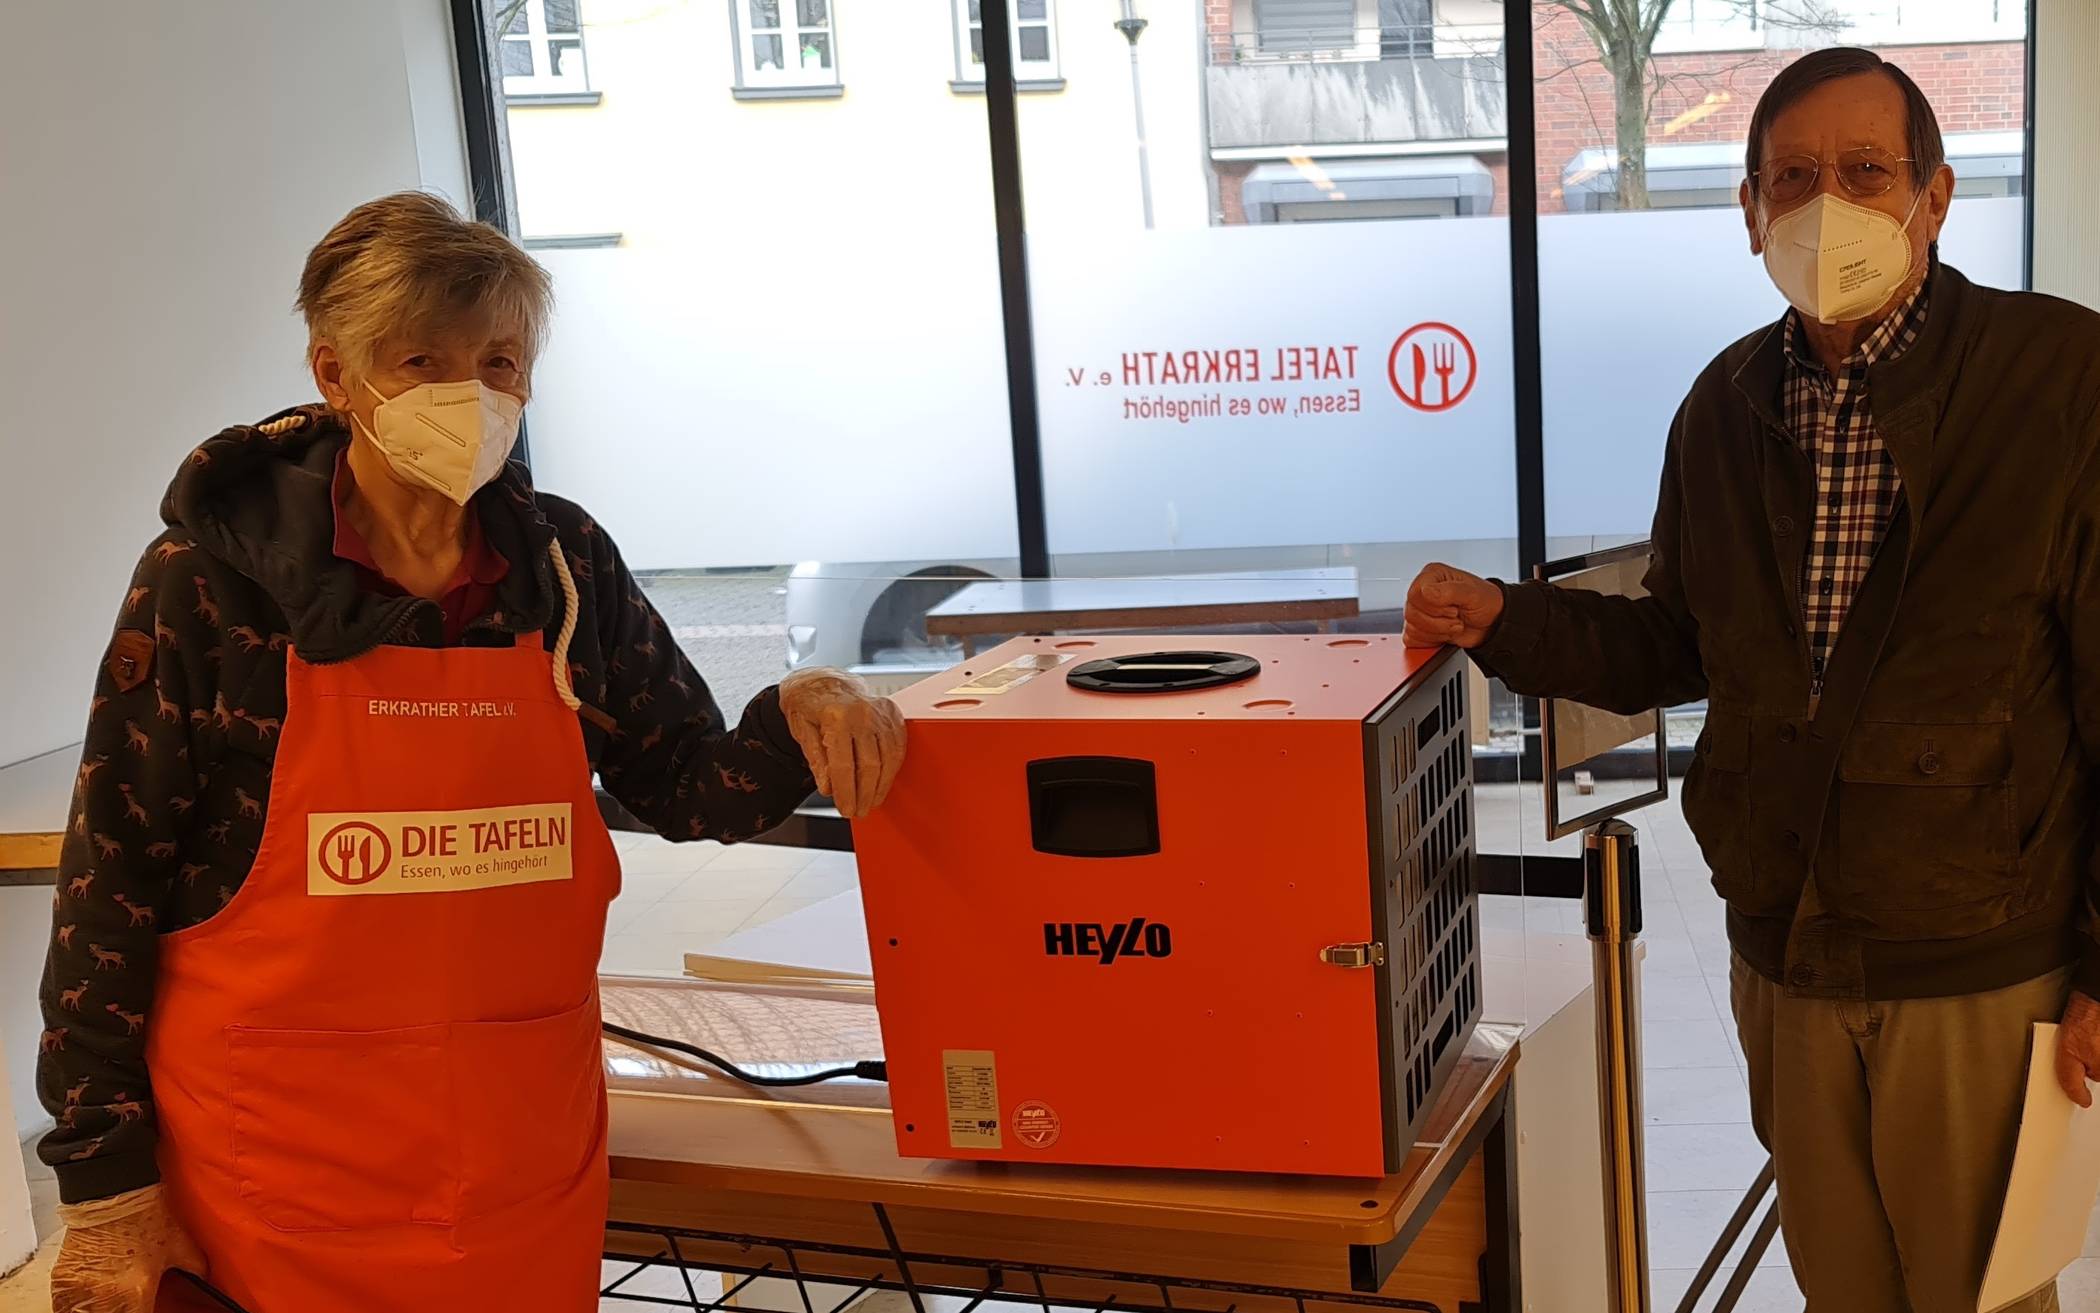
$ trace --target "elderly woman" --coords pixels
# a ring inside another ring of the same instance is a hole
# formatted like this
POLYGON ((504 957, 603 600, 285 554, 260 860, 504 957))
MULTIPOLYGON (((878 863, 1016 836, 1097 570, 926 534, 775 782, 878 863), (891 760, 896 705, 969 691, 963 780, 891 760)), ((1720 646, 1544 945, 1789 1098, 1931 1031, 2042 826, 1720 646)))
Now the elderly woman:
POLYGON ((897 711, 838 672, 798 673, 757 697, 731 729, 604 532, 576 505, 535 491, 510 454, 550 308, 548 275, 510 240, 427 195, 401 194, 358 207, 311 252, 298 292, 321 401, 223 431, 186 456, 163 506, 168 527, 139 563, 93 698, 46 970, 40 1090, 59 1124, 41 1146, 58 1175, 69 1230, 52 1282, 59 1312, 217 1306, 165 1269, 195 1271, 255 1313, 488 1308, 561 1311, 593 1308, 607 1186, 595 971, 619 865, 595 801, 592 778, 666 838, 740 841, 767 829, 816 787, 853 815, 879 804, 902 758, 897 711))

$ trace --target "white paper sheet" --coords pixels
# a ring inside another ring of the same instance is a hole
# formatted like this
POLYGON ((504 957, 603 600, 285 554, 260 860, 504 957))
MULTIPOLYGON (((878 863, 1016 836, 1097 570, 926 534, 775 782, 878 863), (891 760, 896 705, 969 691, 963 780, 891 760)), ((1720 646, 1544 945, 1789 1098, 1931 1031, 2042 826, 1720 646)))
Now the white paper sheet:
POLYGON ((2058 1027, 2042 1022, 2034 1026, 2026 1099, 2007 1196, 1978 1304, 1979 1313, 1991 1313, 2046 1284, 2081 1255, 2090 1215, 2100 1191, 2100 1108, 2079 1109, 2057 1084, 2054 1066, 2058 1027))

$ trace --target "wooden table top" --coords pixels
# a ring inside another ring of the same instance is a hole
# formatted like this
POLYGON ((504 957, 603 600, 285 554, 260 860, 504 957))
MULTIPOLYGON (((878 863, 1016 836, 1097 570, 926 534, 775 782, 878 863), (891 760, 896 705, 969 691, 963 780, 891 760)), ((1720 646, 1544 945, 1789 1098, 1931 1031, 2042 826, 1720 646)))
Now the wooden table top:
POLYGON ((1106 628, 1264 620, 1314 620, 1343 618, 1359 614, 1357 571, 1352 567, 1316 568, 1121 579, 1076 578, 978 582, 967 585, 928 611, 926 622, 929 634, 955 635, 1006 632, 1019 628, 1106 628))
MULTIPOLYGON (((1488 1023, 1477 1030, 1401 1172, 1379 1180, 1094 1169, 900 1158, 883 1086, 868 1084, 779 1093, 754 1090, 608 1038, 605 1046, 612 1094, 611 1149, 614 1178, 813 1199, 851 1200, 1055 1221, 1117 1223, 1163 1229, 1348 1244, 1381 1244, 1395 1237, 1422 1206, 1435 1180, 1512 1077, 1521 1027, 1488 1023)), ((712 1039, 737 1060, 805 1063, 874 1056, 866 1047, 880 1039, 871 990, 837 985, 759 987, 692 981, 606 977, 602 989, 607 1019, 708 1045, 712 1039)))

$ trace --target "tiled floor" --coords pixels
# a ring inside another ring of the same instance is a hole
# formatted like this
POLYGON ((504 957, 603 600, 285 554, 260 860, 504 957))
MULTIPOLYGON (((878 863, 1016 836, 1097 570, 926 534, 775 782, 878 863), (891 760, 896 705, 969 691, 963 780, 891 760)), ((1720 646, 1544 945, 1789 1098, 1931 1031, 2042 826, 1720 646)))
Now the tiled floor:
MULTIPOLYGON (((1645 961, 1643 983, 1646 1149, 1653 1308, 1672 1311, 1767 1156, 1749 1126, 1747 1079, 1730 1011, 1723 905, 1711 888, 1707 868, 1675 802, 1638 813, 1643 887, 1645 961)), ((1523 850, 1572 854, 1568 844, 1544 845, 1535 790, 1484 789, 1478 816, 1482 846, 1490 850, 1523 850)), ((1801 1313, 1804 1302, 1786 1266, 1782 1240, 1776 1238, 1737 1306, 1741 1313, 1801 1313)), ((2096 1217, 2082 1257, 2060 1280, 2061 1307, 2068 1313, 2100 1313, 2100 1213, 2096 1217)), ((1698 1307, 1708 1310, 1735 1264, 1735 1255, 1698 1307)))
MULTIPOLYGON (((1728 1010, 1728 957, 1720 901, 1708 884, 1707 869, 1676 805, 1667 804, 1636 814, 1643 885, 1643 1048, 1649 1220, 1654 1308, 1671 1310, 1767 1157, 1750 1128, 1746 1078, 1728 1010)), ((1488 786, 1480 791, 1478 829, 1483 850, 1572 857, 1579 852, 1574 839, 1546 845, 1536 789, 1488 786)), ((1776 1241, 1738 1307, 1744 1313, 1800 1313, 1802 1303, 1776 1241)), ((1527 898, 1524 918, 1535 929, 1553 903, 1527 898)), ((1571 902, 1562 914, 1575 930, 1581 926, 1571 902)))
POLYGON ((32 1140, 21 1147, 27 1168, 36 1233, 47 1239, 29 1265, 0 1282, 0 1313, 51 1313, 47 1292, 49 1266, 56 1253, 58 1232, 54 1220, 57 1203, 57 1185, 51 1171, 35 1157, 32 1140))
MULTIPOLYGON (((1644 1054, 1654 1308, 1670 1310, 1765 1158, 1749 1127, 1745 1074, 1727 1011, 1727 955, 1720 904, 1708 885, 1705 864, 1674 805, 1650 809, 1639 820, 1644 879, 1644 1054)), ((606 971, 678 974, 684 954, 848 888, 856 878, 851 855, 770 846, 673 845, 642 835, 619 835, 625 888, 612 909, 603 961, 606 971)), ((1520 836, 1541 832, 1534 792, 1484 789, 1479 808, 1479 830, 1487 849, 1514 850, 1520 836)), ((1739 1306, 1743 1313, 1801 1313, 1801 1300, 1775 1242, 1739 1306)), ((1580 933, 1574 905, 1542 899, 1498 900, 1488 920, 1512 926, 1580 933)), ((2066 1313, 2100 1313, 2100 1228, 2061 1286, 2066 1313)), ((0 1313, 43 1313, 48 1307, 36 1266, 0 1285, 0 1313)), ((47 1211, 54 1192, 47 1171, 33 1168, 39 1200, 47 1211)), ((1550 847, 1528 836, 1523 847, 1542 854, 1550 847)))

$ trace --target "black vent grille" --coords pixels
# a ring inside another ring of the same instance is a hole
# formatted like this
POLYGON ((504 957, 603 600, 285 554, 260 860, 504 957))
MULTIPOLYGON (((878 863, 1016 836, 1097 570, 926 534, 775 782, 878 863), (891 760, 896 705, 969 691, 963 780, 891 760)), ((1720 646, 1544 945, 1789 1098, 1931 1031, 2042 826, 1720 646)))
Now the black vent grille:
POLYGON ((1461 657, 1444 660, 1428 682, 1409 693, 1369 727, 1378 764, 1372 802, 1379 815, 1375 876, 1381 883, 1382 935, 1388 947, 1390 1091, 1400 1150, 1415 1139, 1440 1086, 1479 1019, 1482 1001, 1479 924, 1474 869, 1474 810, 1465 663, 1461 657))

